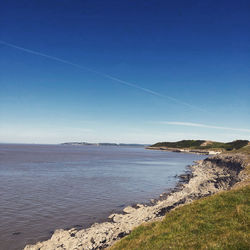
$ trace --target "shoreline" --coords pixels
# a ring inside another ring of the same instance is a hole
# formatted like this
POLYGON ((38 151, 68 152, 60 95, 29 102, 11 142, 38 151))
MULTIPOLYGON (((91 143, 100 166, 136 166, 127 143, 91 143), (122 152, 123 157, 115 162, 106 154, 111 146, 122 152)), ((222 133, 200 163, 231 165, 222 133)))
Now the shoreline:
POLYGON ((209 150, 197 149, 180 148, 163 147, 154 147, 150 146, 145 148, 145 149, 150 150, 158 150, 174 152, 179 153, 190 153, 194 154, 211 155, 216 155, 222 153, 222 151, 209 150))
POLYGON ((51 238, 45 241, 39 242, 33 245, 27 245, 24 250, 67 249, 102 249, 112 246, 118 240, 129 234, 134 228, 146 222, 151 222, 160 220, 164 217, 166 213, 179 206, 190 203, 195 200, 211 195, 223 190, 227 190, 231 188, 238 182, 242 181, 244 177, 240 172, 245 168, 246 164, 244 157, 240 154, 228 155, 230 154, 219 154, 196 162, 196 164, 191 166, 189 171, 179 177, 180 179, 175 188, 169 192, 161 194, 158 199, 154 199, 153 204, 137 204, 133 206, 129 206, 124 208, 122 213, 111 214, 104 223, 95 223, 89 228, 79 230, 75 228, 68 230, 59 229, 55 231, 51 238))

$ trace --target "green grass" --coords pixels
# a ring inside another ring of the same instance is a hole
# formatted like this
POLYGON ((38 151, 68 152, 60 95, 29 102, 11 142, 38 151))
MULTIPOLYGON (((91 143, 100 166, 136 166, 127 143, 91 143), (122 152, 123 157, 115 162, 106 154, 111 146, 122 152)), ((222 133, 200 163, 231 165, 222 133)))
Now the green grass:
POLYGON ((239 189, 228 191, 196 201, 191 204, 180 207, 167 214, 163 221, 146 224, 134 229, 131 234, 115 244, 111 249, 113 250, 124 249, 173 249, 250 249, 250 185, 239 189))
POLYGON ((248 146, 248 140, 237 140, 235 141, 234 141, 226 143, 217 142, 213 142, 209 145, 207 146, 202 147, 204 148, 220 148, 224 149, 228 151, 235 150, 245 147, 247 144, 248 146))
POLYGON ((249 142, 248 140, 237 140, 230 142, 226 143, 218 142, 212 142, 205 146, 202 146, 202 144, 206 141, 202 140, 181 140, 183 141, 173 142, 160 142, 153 145, 150 147, 162 147, 177 148, 181 148, 200 149, 220 149, 228 151, 235 150, 245 147, 249 142))
POLYGON ((153 145, 151 146, 154 147, 164 147, 181 148, 194 147, 198 147, 203 143, 206 141, 202 140, 181 140, 183 141, 173 142, 160 142, 153 145))

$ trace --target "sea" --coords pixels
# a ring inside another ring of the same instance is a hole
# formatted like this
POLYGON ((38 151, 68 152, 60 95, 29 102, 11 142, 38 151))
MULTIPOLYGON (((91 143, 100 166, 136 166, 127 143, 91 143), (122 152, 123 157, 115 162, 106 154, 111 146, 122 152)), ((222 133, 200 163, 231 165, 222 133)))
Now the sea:
POLYGON ((79 229, 89 227, 92 223, 105 221, 111 213, 122 211, 124 207, 138 203, 148 203, 153 198, 158 198, 161 193, 167 192, 177 184, 178 180, 177 176, 185 172, 188 165, 192 165, 194 161, 204 159, 205 155, 190 154, 153 150, 147 150, 143 147, 136 146, 54 145, 0 144, 0 250, 16 250, 23 249, 25 245, 48 239, 56 229, 68 229, 74 227, 79 229))

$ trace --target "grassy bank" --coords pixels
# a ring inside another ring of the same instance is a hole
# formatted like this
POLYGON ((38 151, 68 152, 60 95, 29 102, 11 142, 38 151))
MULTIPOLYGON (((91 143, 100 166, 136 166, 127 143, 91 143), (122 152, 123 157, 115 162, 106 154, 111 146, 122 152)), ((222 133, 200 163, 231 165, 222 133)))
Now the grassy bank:
MULTIPOLYGON (((246 177, 231 190, 222 192, 215 195, 198 200, 192 203, 178 208, 168 213, 162 221, 144 224, 133 230, 131 234, 118 242, 111 248, 112 250, 125 249, 217 249, 250 249, 250 185, 249 181, 250 171, 250 144, 245 141, 236 141, 228 144, 223 148, 227 153, 234 154, 240 154, 248 164, 242 172, 246 177), (230 150, 225 149, 230 146, 230 150)), ((180 147, 189 144, 189 147, 201 147, 194 144, 203 144, 205 141, 182 141, 173 146, 180 147)), ((214 142, 208 146, 215 146, 214 142)), ((219 147, 218 143, 216 146, 219 147)))
POLYGON ((167 214, 163 221, 146 224, 135 229, 131 234, 115 244, 111 249, 113 250, 124 249, 249 249, 250 243, 250 185, 239 189, 227 191, 196 201, 191 204, 180 207, 167 214))

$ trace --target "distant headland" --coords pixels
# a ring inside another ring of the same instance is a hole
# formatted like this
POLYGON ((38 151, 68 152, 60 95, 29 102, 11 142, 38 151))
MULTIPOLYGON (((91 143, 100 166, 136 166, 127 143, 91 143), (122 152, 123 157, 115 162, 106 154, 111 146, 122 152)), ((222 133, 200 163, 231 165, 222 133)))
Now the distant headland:
POLYGON ((134 144, 118 143, 97 143, 81 142, 67 142, 59 144, 62 145, 68 145, 85 146, 92 146, 90 145, 97 146, 131 146, 146 147, 150 145, 148 144, 134 144))
POLYGON ((147 149, 158 150, 165 150, 175 152, 197 153, 202 154, 218 154, 224 152, 236 150, 240 149, 244 147, 249 144, 249 140, 237 140, 230 142, 227 143, 219 142, 204 140, 180 140, 182 141, 172 142, 159 142, 157 143, 147 147, 147 149))

